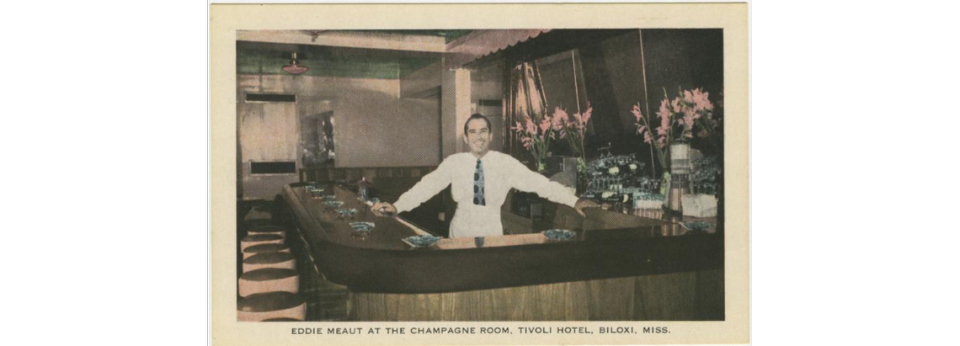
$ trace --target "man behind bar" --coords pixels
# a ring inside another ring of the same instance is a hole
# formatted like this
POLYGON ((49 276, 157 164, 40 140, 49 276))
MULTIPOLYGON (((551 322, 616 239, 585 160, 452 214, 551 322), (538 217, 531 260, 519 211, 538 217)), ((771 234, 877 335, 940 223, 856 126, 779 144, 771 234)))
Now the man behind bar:
POLYGON ((599 206, 595 202, 575 197, 566 187, 530 170, 517 160, 509 155, 489 150, 489 144, 492 139, 490 120, 480 114, 473 114, 464 125, 464 141, 469 145, 471 152, 454 154, 444 159, 436 170, 424 176, 416 185, 399 197, 395 206, 386 202, 377 203, 372 210, 393 214, 411 210, 428 200, 451 184, 453 199, 458 205, 450 227, 450 237, 479 237, 504 235, 500 212, 508 192, 512 188, 527 192, 533 192, 551 201, 575 208, 578 213, 584 216, 583 208, 599 206))

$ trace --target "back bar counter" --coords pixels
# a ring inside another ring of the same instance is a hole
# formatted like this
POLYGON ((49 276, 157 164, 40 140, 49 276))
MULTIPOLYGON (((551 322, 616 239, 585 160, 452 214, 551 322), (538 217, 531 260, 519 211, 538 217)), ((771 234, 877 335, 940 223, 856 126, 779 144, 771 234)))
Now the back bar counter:
MULTIPOLYGON (((416 248, 404 241, 406 237, 423 234, 443 235, 441 231, 425 229, 402 217, 377 217, 350 187, 329 183, 319 186, 343 203, 342 208, 357 208, 355 216, 343 218, 305 190, 305 182, 286 186, 283 192, 319 272, 327 281, 347 286, 350 292, 349 318, 360 321, 456 321, 479 320, 524 321, 576 320, 722 320, 724 311, 723 296, 723 235, 712 227, 707 232, 689 232, 676 224, 589 208, 585 219, 567 206, 554 206, 554 211, 538 223, 512 214, 504 216, 504 228, 516 229, 518 224, 539 228, 499 237, 442 239, 430 247, 416 248), (560 228, 576 231, 575 238, 565 241, 550 241, 539 231, 560 228), (355 221, 375 222, 375 230, 362 238, 348 224, 355 221)), ((511 213, 504 207, 502 214, 511 213)))

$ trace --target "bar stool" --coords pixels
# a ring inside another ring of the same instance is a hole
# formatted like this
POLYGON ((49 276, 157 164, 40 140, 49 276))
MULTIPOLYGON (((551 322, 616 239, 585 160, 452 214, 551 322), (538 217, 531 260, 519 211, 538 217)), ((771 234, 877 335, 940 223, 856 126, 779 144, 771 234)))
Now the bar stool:
POLYGON ((259 321, 283 318, 301 321, 305 320, 306 310, 306 306, 305 302, 299 295, 288 292, 271 292, 267 293, 253 294, 240 300, 237 305, 238 315, 238 321, 259 321))
POLYGON ((246 248, 251 246, 265 244, 283 244, 284 240, 282 236, 270 234, 260 234, 258 235, 249 235, 241 239, 241 251, 246 248))
POLYGON ((256 270, 270 268, 296 270, 296 259, 291 253, 277 252, 272 252, 270 253, 261 253, 250 257, 242 261, 242 271, 245 273, 256 270))
POLYGON ((289 269, 283 269, 267 268, 265 269, 252 270, 241 275, 238 281, 239 293, 240 297, 247 297, 254 294, 274 292, 282 292, 299 293, 299 276, 296 271, 289 269))
POLYGON ((243 259, 246 259, 257 254, 263 253, 280 252, 291 253, 290 248, 283 244, 262 244, 250 246, 242 250, 243 259))
POLYGON ((286 241, 287 229, 288 228, 284 227, 275 225, 261 225, 248 229, 247 234, 250 235, 254 235, 269 234, 280 235, 286 241))

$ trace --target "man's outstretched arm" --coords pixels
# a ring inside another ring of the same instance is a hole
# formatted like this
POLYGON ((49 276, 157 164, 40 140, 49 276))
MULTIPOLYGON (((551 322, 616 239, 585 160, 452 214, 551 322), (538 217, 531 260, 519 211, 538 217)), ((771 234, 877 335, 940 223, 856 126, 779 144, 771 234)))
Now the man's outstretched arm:
POLYGON ((381 212, 391 214, 395 214, 411 210, 430 199, 445 188, 450 185, 452 176, 451 171, 451 165, 445 161, 435 170, 426 175, 416 184, 410 189, 399 197, 395 204, 384 202, 378 203, 373 206, 374 212, 381 212))
POLYGON ((599 207, 598 203, 585 199, 578 199, 574 194, 570 193, 569 189, 561 184, 551 181, 541 174, 532 171, 517 161, 515 161, 510 164, 511 185, 515 188, 522 191, 536 193, 540 196, 553 202, 566 205, 573 208, 582 216, 586 216, 583 210, 586 208, 599 207))

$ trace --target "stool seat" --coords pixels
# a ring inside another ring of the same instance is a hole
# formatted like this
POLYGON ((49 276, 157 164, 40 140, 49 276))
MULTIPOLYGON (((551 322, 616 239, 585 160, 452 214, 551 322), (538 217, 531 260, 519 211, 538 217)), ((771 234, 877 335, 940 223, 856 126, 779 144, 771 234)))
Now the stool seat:
POLYGON ((303 321, 306 313, 306 305, 303 299, 299 295, 288 292, 272 292, 268 293, 253 294, 240 300, 237 305, 238 315, 238 321, 261 321, 269 319, 287 318, 299 321, 303 321))
POLYGON ((268 233, 281 232, 285 232, 290 228, 274 224, 263 224, 257 225, 249 228, 247 233, 268 233))
POLYGON ((286 240, 287 228, 285 227, 274 225, 262 225, 256 227, 250 228, 247 232, 248 235, 273 234, 278 235, 282 237, 286 240))
POLYGON ((270 268, 296 270, 296 262, 295 258, 291 253, 283 252, 271 252, 269 253, 261 253, 250 257, 242 261, 242 269, 244 273, 255 270, 270 268))
POLYGON ((245 249, 250 246, 265 244, 283 244, 284 239, 282 236, 269 234, 262 234, 258 235, 249 235, 245 237, 241 240, 241 250, 245 249))
POLYGON ((278 252, 283 252, 290 253, 290 248, 283 244, 261 244, 247 247, 243 251, 243 259, 246 259, 257 254, 263 253, 278 252))
POLYGON ((240 276, 238 283, 240 297, 247 297, 254 294, 274 292, 282 292, 299 293, 299 276, 296 271, 289 269, 266 268, 246 272, 240 276))

